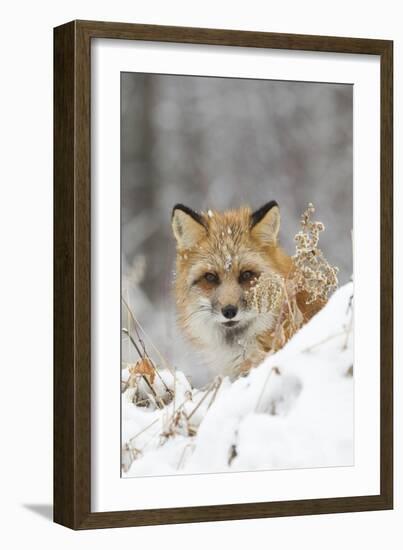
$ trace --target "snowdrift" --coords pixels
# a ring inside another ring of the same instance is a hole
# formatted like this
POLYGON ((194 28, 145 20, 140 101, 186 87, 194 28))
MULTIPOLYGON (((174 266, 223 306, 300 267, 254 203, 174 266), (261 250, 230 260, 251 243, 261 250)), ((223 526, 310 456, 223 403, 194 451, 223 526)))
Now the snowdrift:
MULTIPOLYGON (((353 448, 353 283, 348 283, 334 293, 325 307, 289 341, 283 349, 271 356, 246 376, 231 382, 228 378, 216 379, 204 390, 192 388, 183 373, 160 369, 151 389, 143 380, 135 387, 127 387, 122 394, 122 473, 123 477, 272 469, 309 468, 352 465, 354 461, 353 448)), ((124 383, 130 379, 129 370, 124 368, 122 378, 124 383)))

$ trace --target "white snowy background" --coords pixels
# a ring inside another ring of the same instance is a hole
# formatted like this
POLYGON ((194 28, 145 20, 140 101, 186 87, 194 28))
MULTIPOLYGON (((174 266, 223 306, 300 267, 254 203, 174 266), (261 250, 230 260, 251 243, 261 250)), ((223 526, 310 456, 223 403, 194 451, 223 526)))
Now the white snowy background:
MULTIPOLYGON (((145 384, 140 389, 149 402, 148 407, 140 407, 133 403, 134 389, 128 388, 122 395, 122 453, 123 475, 129 477, 135 476, 291 468, 306 468, 353 465, 353 449, 353 284, 351 281, 336 291, 322 310, 292 338, 282 350, 270 356, 247 376, 232 382, 226 378, 213 380, 204 390, 192 388, 182 371, 173 372, 167 369, 159 371, 164 383, 157 377, 154 386, 162 398, 166 391, 164 385, 175 391, 175 399, 161 409, 156 407, 155 400, 145 384)), ((129 378, 128 369, 123 369, 123 381, 129 378)))

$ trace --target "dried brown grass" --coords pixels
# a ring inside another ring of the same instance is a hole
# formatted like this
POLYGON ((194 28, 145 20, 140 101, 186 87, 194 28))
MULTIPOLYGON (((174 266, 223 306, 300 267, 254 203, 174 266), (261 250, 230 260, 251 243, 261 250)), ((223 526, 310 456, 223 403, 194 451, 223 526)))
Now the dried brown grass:
POLYGON ((269 347, 266 339, 260 343, 266 347, 265 351, 273 353, 282 348, 285 344, 301 327, 314 314, 325 305, 331 292, 337 287, 338 283, 337 275, 338 271, 337 267, 330 265, 319 246, 319 237, 324 228, 323 222, 312 221, 311 217, 315 210, 314 206, 310 203, 301 217, 301 228, 295 237, 296 249, 295 253, 292 257, 292 266, 286 278, 274 273, 261 276, 250 289, 248 298, 249 304, 261 313, 269 311, 274 314, 276 320, 275 325, 269 336, 269 347))

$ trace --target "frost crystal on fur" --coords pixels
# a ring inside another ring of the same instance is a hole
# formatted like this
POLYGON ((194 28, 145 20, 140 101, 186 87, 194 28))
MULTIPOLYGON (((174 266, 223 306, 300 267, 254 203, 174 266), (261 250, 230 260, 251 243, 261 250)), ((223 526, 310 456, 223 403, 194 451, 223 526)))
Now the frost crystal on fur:
POLYGON ((232 268, 233 263, 231 255, 227 254, 225 258, 224 269, 227 272, 231 270, 232 268))

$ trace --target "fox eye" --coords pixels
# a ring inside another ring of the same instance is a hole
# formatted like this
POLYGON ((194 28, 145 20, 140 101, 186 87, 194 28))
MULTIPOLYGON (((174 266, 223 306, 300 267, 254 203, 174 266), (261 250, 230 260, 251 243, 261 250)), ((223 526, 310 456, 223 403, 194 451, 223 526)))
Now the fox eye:
POLYGON ((255 276, 254 272, 248 270, 246 271, 241 272, 239 279, 240 279, 240 282, 247 282, 249 281, 255 276))
POLYGON ((218 277, 215 273, 210 272, 206 272, 204 276, 205 280, 210 283, 217 283, 219 282, 219 278, 218 277))

